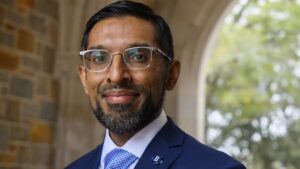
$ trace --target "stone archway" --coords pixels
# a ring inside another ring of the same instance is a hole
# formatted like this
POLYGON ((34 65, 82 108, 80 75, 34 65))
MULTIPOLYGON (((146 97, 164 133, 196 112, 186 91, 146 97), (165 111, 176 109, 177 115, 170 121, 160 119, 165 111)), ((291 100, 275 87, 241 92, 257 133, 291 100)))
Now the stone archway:
MULTIPOLYGON (((178 0, 139 0, 139 2, 144 2, 152 7, 167 20, 173 30, 175 51, 177 59, 181 60, 182 66, 181 76, 177 87, 171 92, 167 93, 165 108, 169 115, 186 131, 198 139, 203 140, 204 136, 205 115, 204 112, 204 90, 205 78, 204 69, 207 56, 209 56, 213 42, 215 29, 227 9, 233 1, 231 0, 194 0, 189 2, 178 0)), ((55 158, 56 168, 62 168, 67 164, 97 145, 100 141, 103 130, 93 117, 89 109, 89 105, 83 93, 82 87, 76 74, 76 66, 78 63, 77 53, 84 25, 87 19, 98 9, 105 4, 112 2, 109 0, 92 0, 88 1, 76 0, 63 0, 58 2, 60 3, 60 27, 59 52, 58 57, 60 61, 56 65, 55 73, 61 84, 60 110, 57 124, 56 141, 56 153, 55 158)))
POLYGON ((186 3, 178 0, 171 14, 169 14, 170 18, 167 18, 173 30, 176 53, 182 64, 182 69, 179 83, 177 87, 176 93, 173 97, 173 100, 166 105, 166 108, 173 107, 173 112, 175 112, 178 124, 186 131, 195 137, 204 142, 205 134, 205 89, 204 91, 205 83, 205 68, 207 61, 211 54, 213 45, 216 38, 216 34, 219 27, 219 23, 223 21, 223 17, 231 7, 235 1, 231 0, 224 0, 222 1, 214 0, 196 1, 196 0, 191 3, 186 3), (172 104, 177 103, 176 109, 172 104))

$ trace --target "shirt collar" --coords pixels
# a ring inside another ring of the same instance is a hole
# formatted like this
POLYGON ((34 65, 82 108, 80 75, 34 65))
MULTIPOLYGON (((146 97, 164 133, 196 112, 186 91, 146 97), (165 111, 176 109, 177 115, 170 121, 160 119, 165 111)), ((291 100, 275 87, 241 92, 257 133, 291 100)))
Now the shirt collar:
POLYGON ((142 129, 131 138, 121 147, 119 147, 114 143, 109 135, 109 132, 107 128, 106 131, 101 158, 101 165, 105 164, 104 163, 104 158, 108 152, 109 153, 112 150, 116 148, 121 148, 133 154, 137 157, 140 158, 148 145, 155 136, 165 124, 167 121, 167 117, 163 109, 162 111, 158 117, 145 127, 142 129))

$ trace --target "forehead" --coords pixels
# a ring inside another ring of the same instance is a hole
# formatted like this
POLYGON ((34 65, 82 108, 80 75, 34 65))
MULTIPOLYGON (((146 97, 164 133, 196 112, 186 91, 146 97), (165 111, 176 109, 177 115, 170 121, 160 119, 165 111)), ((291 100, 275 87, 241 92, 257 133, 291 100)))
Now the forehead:
POLYGON ((120 48, 118 49, 129 47, 133 44, 147 44, 153 46, 157 46, 155 43, 155 29, 152 23, 148 21, 136 17, 130 16, 124 16, 120 17, 115 17, 109 18, 102 20, 95 24, 91 31, 89 35, 88 44, 88 49, 97 46, 103 46, 107 48, 120 48))

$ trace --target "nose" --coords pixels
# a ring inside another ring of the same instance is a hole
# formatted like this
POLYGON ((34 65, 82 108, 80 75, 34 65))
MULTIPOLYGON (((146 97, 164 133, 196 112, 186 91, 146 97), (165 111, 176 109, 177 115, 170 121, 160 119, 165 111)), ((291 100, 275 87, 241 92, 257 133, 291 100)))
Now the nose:
POLYGON ((125 63, 124 64, 123 58, 121 54, 114 54, 112 60, 111 64, 108 70, 107 82, 112 83, 118 84, 123 83, 130 80, 131 78, 131 76, 128 68, 125 63))

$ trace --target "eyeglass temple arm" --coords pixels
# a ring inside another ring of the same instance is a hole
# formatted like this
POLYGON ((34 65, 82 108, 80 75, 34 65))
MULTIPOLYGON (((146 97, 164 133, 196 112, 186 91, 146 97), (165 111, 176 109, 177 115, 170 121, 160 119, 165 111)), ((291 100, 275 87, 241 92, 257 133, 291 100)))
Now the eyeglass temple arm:
POLYGON ((172 62, 172 58, 167 55, 166 53, 161 50, 162 49, 157 48, 156 50, 169 60, 171 62, 172 62))

